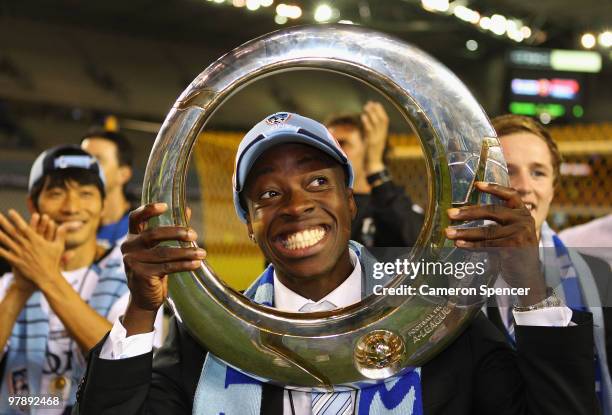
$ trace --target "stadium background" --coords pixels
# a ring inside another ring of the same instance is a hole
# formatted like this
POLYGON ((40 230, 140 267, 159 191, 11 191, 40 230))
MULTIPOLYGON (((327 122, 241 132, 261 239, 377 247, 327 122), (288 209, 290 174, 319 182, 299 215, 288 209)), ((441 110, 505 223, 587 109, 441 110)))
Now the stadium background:
MULTIPOLYGON (((33 158, 45 148, 62 143, 77 143, 91 124, 102 124, 125 133, 136 149, 136 169, 130 189, 136 202, 150 148, 163 118, 178 95, 199 72, 224 53, 250 39, 287 25, 316 23, 324 1, 214 0, 178 0, 170 2, 133 1, 127 3, 114 0, 84 4, 63 0, 52 2, 28 1, 0 1, 0 211, 13 207, 25 213, 27 175, 33 158), (281 4, 300 7, 302 16, 280 25, 281 4)), ((328 3, 331 13, 327 22, 349 21, 389 33, 417 45, 447 65, 467 85, 491 117, 512 110, 533 115, 548 123, 565 159, 549 222, 558 230, 612 213, 612 87, 612 52, 608 41, 612 24, 612 5, 598 0, 571 1, 407 0, 341 0, 328 3), (515 79, 530 85, 547 86, 561 78, 572 85, 572 95, 561 98, 547 95, 549 90, 517 94, 515 79), (574 55, 565 69, 541 63, 556 50, 588 51, 592 55, 574 55), (592 33, 597 41, 591 48, 584 34, 592 33), (479 13, 479 18, 468 14, 466 10, 479 13)), ((262 270, 263 260, 233 212, 230 189, 234 152, 242 133, 267 114, 281 110, 294 111, 322 120, 332 113, 357 111, 367 99, 384 100, 377 92, 341 75, 309 71, 280 74, 257 82, 235 95, 214 117, 198 141, 189 176, 188 193, 193 225, 202 237, 213 267, 232 285, 241 289, 262 270)), ((389 165, 392 175, 421 207, 427 204, 427 179, 418 140, 390 104, 384 103, 391 117, 391 151, 389 165)))

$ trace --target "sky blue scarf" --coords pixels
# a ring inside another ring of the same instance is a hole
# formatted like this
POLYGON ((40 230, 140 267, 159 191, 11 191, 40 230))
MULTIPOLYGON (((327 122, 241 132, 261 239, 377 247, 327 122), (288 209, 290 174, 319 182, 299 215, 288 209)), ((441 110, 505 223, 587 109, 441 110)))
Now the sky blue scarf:
MULTIPOLYGON (((192 414, 197 415, 260 415, 262 394, 262 382, 227 365, 222 361, 209 353, 206 358, 196 390, 192 414)), ((361 415, 422 415, 421 369, 417 368, 399 377, 389 378, 384 383, 364 382, 357 392, 357 407, 355 413, 361 415)), ((274 288, 273 269, 271 264, 246 292, 244 295, 261 305, 274 306, 274 288)), ((371 285, 375 280, 367 275, 367 271, 372 270, 372 265, 376 260, 360 245, 352 241, 348 245, 358 256, 362 269, 362 295, 371 291, 371 285)))

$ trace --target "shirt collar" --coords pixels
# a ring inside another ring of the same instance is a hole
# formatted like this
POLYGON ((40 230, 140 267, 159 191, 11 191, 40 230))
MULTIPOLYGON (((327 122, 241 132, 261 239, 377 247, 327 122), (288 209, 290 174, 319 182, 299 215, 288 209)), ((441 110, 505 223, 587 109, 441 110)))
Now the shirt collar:
MULTIPOLYGON (((361 266, 358 257, 353 251, 349 249, 351 264, 354 266, 353 270, 346 280, 327 295, 316 303, 318 304, 327 301, 339 308, 348 306, 357 302, 361 301, 361 266)), ((278 278, 274 271, 274 307, 280 310, 291 312, 298 312, 306 303, 314 303, 312 300, 305 298, 286 287, 278 278)))

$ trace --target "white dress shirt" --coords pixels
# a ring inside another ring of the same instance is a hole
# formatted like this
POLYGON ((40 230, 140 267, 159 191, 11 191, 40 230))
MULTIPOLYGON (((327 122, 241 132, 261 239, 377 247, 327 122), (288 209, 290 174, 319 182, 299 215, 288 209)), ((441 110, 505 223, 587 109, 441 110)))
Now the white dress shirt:
MULTIPOLYGON (((329 307, 316 308, 318 304, 330 303, 337 308, 345 307, 358 302, 361 300, 361 266, 355 253, 351 249, 350 254, 351 262, 354 268, 352 272, 344 282, 323 298, 317 302, 307 299, 292 291, 283 284, 274 272, 274 304, 275 308, 285 311, 292 312, 300 312, 307 304, 310 311, 326 310, 333 309, 329 307)), ((308 392, 292 391, 285 389, 283 401, 283 415, 311 415, 312 395, 308 392), (291 402, 289 394, 291 394, 294 412, 291 407, 291 402)), ((350 401, 354 403, 354 396, 352 396, 350 401)), ((352 391, 352 395, 356 393, 352 391)))

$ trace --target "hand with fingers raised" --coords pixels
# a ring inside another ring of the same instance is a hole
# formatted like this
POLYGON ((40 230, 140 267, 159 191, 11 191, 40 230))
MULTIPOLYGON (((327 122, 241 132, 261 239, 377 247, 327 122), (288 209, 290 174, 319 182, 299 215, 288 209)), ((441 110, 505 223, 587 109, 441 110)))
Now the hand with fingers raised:
POLYGON ((383 157, 388 135, 389 119, 381 103, 369 101, 364 107, 360 118, 362 122, 364 130, 364 140, 366 148, 366 155, 365 162, 366 172, 368 175, 380 172, 385 169, 383 157))
POLYGON ((33 214, 28 224, 19 213, 11 209, 6 216, 0 213, 0 256, 9 262, 13 269, 16 284, 18 288, 30 293, 44 284, 53 283, 53 278, 61 276, 60 267, 63 254, 65 250, 65 243, 66 227, 58 226, 46 215, 33 214))
POLYGON ((121 247, 131 295, 129 304, 122 323, 128 332, 128 336, 152 331, 156 313, 163 303, 167 296, 167 281, 169 274, 197 269, 207 254, 203 249, 195 247, 171 247, 160 245, 166 241, 196 242, 197 235, 193 229, 180 226, 162 226, 154 228, 146 228, 147 221, 164 213, 169 208, 163 203, 156 203, 142 206, 131 212, 129 216, 129 235, 121 247))
POLYGON ((496 196, 504 201, 504 205, 478 205, 449 209, 448 214, 450 219, 460 221, 483 220, 492 220, 497 224, 473 228, 446 228, 446 238, 453 240, 456 247, 468 249, 480 249, 484 248, 500 260, 501 276, 511 287, 529 288, 529 294, 518 299, 521 304, 527 306, 538 303, 547 297, 547 290, 539 259, 538 242, 535 226, 535 222, 529 211, 524 205, 518 192, 514 189, 491 183, 477 182, 476 185, 479 190, 496 196))
MULTIPOLYGON (((38 234, 48 241, 53 241, 56 235, 57 225, 47 214, 40 215, 39 213, 33 213, 30 219, 30 227, 38 234)), ((36 290, 36 285, 32 282, 23 276, 17 268, 13 268, 14 280, 17 288, 25 292, 29 292, 30 294, 36 290)))

